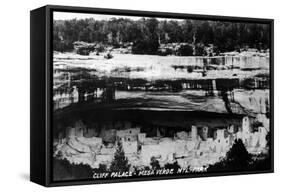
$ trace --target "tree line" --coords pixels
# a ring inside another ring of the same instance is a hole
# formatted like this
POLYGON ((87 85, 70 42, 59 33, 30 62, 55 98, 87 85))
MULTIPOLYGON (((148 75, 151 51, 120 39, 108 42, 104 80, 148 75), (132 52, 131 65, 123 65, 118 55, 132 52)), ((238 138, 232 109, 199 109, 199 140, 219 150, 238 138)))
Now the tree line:
MULTIPOLYGON (((199 47, 212 45, 220 52, 232 51, 247 47, 262 49, 267 49, 270 45, 270 30, 269 25, 264 24, 235 22, 230 22, 199 20, 159 20, 155 18, 142 18, 138 20, 134 20, 126 18, 113 18, 109 20, 97 20, 91 18, 87 19, 57 20, 53 21, 53 49, 57 51, 69 51, 74 49, 73 44, 75 41, 94 42, 108 46, 112 46, 117 48, 128 44, 132 45, 132 52, 135 54, 158 54, 160 44, 177 43, 184 43, 199 47)), ((182 47, 183 51, 191 51, 189 47, 182 47)))

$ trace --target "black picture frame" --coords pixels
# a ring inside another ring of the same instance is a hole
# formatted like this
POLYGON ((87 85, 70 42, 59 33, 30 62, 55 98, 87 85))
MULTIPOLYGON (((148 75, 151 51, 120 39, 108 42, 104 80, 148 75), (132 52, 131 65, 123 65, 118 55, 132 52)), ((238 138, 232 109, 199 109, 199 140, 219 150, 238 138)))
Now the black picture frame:
POLYGON ((268 173, 274 173, 274 19, 269 19, 251 18, 207 15, 188 14, 180 13, 156 12, 129 10, 110 9, 82 7, 47 5, 46 6, 30 11, 30 46, 31 44, 30 55, 31 62, 30 71, 30 88, 31 86, 30 95, 30 124, 30 180, 41 185, 50 187, 57 186, 72 185, 91 184, 108 183, 125 182, 170 179, 188 178, 218 176, 237 175, 247 174, 268 173), (64 12, 89 13, 134 16, 139 16, 171 18, 183 19, 187 18, 191 19, 245 22, 270 24, 270 109, 271 115, 270 119, 271 139, 271 144, 270 148, 271 154, 271 169, 264 171, 222 172, 224 173, 212 173, 185 175, 179 175, 175 176, 171 175, 163 177, 159 176, 132 178, 128 179, 124 178, 120 179, 96 180, 91 179, 85 180, 66 181, 54 182, 52 179, 52 110, 52 88, 53 78, 52 74, 53 66, 52 41, 53 43, 52 31, 53 11, 64 12))

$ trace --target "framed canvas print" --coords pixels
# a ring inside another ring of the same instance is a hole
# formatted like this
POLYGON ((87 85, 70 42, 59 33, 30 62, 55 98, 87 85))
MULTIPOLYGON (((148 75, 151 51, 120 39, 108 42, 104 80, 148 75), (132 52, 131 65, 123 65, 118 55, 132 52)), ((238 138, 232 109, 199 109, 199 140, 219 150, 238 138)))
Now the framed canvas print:
POLYGON ((184 178, 273 172, 273 19, 264 19, 154 12, 58 6, 49 5, 31 11, 31 150, 30 174, 31 181, 47 186, 137 181, 145 180, 184 178))

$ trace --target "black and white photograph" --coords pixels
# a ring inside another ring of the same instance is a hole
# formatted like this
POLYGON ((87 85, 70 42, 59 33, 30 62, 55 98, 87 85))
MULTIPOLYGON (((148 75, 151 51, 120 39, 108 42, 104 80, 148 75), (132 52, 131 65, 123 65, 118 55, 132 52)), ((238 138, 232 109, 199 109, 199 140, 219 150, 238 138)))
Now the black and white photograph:
POLYGON ((1 3, 1 47, 1 92, 0 96, 1 126, 0 191, 41 192, 59 191, 68 192, 178 192, 186 191, 207 192, 271 192, 280 186, 281 174, 281 115, 281 47, 281 14, 279 2, 275 0, 236 1, 214 0, 187 1, 183 0, 140 1, 124 0, 25 0, 8 0, 1 3))
POLYGON ((272 170, 271 94, 271 28, 269 23, 219 19, 161 17, 135 16, 116 14, 86 13, 54 11, 52 25, 52 131, 51 177, 54 182, 88 180, 93 181, 121 179, 148 178, 156 177, 161 178, 181 176, 201 176, 212 174, 268 172, 272 170))

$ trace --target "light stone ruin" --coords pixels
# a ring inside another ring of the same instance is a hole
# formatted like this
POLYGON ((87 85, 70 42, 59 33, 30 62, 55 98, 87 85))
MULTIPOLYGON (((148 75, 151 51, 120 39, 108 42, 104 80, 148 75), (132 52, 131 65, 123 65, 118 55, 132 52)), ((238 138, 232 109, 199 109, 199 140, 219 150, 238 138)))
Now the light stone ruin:
POLYGON ((205 126, 200 128, 193 125, 190 129, 190 132, 182 131, 176 133, 174 137, 163 137, 157 133, 157 137, 147 137, 146 134, 141 132, 141 127, 136 127, 132 128, 130 122, 116 123, 116 126, 120 127, 122 126, 126 128, 121 130, 111 129, 103 129, 99 137, 85 137, 88 133, 86 127, 81 121, 77 121, 73 127, 67 127, 66 132, 66 138, 62 138, 61 133, 58 140, 54 145, 56 148, 54 156, 60 154, 72 163, 82 163, 87 164, 94 168, 98 168, 101 163, 109 166, 114 156, 117 141, 121 142, 126 156, 132 166, 141 167, 150 166, 152 156, 157 159, 162 167, 167 163, 172 163, 176 161, 183 168, 195 168, 199 166, 206 166, 215 163, 222 157, 224 157, 233 144, 235 139, 242 139, 245 146, 250 153, 257 154, 264 152, 267 144, 266 137, 268 129, 262 126, 258 127, 257 131, 252 131, 250 118, 246 116, 242 119, 242 127, 235 131, 234 125, 230 125, 224 129, 216 129, 212 137, 209 136, 209 128, 205 126), (109 142, 105 146, 104 141, 109 142))

